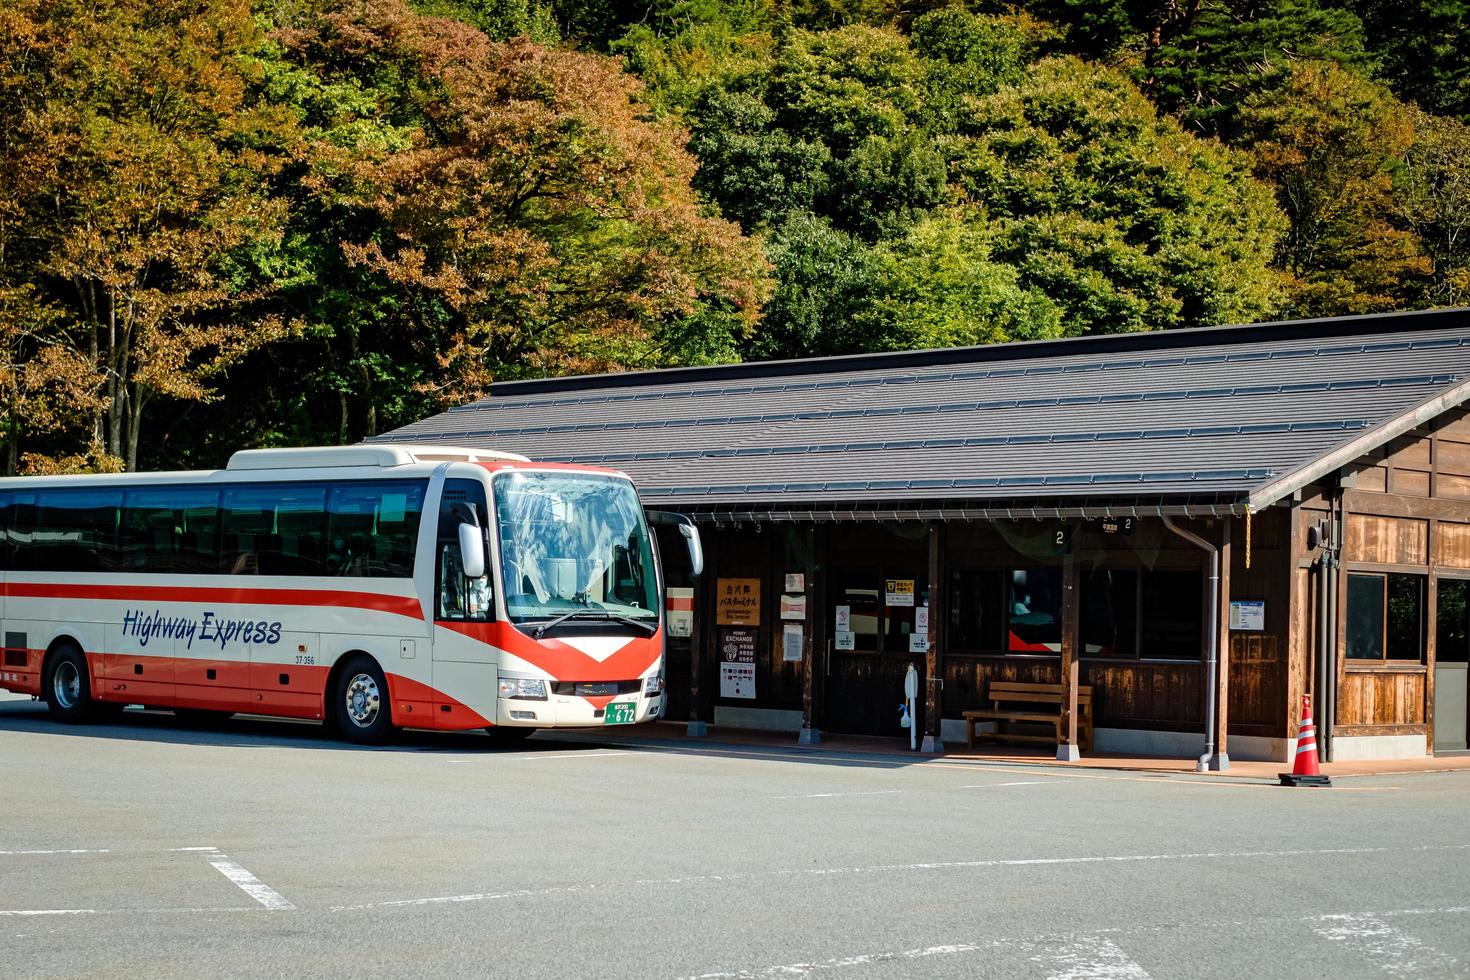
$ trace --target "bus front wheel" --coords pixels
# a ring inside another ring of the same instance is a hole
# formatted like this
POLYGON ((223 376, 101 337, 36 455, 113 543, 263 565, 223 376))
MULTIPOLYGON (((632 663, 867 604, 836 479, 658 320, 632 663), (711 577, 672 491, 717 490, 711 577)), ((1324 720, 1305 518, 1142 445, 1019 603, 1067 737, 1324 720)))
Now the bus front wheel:
POLYGON ((338 674, 332 698, 334 719, 337 729, 347 740, 361 744, 380 744, 391 735, 390 707, 386 679, 379 665, 369 657, 360 655, 351 659, 338 674))
POLYGON ((95 712, 96 704, 91 695, 89 673, 85 657, 79 649, 69 645, 58 648, 48 661, 43 680, 43 693, 51 714, 63 722, 76 723, 88 720, 95 712))

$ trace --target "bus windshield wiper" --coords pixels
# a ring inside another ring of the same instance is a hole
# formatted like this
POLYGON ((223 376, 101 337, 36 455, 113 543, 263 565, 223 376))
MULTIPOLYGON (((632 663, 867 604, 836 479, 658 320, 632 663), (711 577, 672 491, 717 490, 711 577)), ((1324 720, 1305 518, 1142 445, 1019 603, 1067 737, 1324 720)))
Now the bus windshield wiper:
POLYGON ((657 626, 645 621, 603 610, 583 609, 573 609, 538 625, 534 631, 534 637, 538 639, 547 631, 566 621, 577 618, 614 621, 644 629, 651 635, 657 632, 657 626))

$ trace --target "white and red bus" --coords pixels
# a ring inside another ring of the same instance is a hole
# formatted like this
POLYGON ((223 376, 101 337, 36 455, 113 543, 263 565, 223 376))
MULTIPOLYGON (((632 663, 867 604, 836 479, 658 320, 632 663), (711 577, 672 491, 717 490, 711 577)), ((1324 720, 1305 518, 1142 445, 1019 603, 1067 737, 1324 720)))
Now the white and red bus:
MULTIPOLYGON (((42 698, 57 718, 78 722, 131 704, 165 708, 201 719, 244 713, 323 720, 354 742, 378 742, 398 727, 523 735, 540 728, 626 724, 655 719, 664 711, 662 589, 656 546, 632 482, 614 470, 531 462, 520 456, 469 449, 382 444, 318 449, 253 450, 236 453, 223 471, 0 479, 3 645, 0 687, 42 698)), ((697 532, 683 529, 696 565, 700 562, 697 532)))

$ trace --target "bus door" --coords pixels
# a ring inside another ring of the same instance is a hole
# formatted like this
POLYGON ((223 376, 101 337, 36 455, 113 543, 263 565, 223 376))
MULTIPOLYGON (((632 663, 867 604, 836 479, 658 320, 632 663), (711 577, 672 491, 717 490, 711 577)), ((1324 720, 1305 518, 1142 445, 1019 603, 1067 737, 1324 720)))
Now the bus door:
POLYGON ((496 707, 499 660, 494 648, 488 644, 494 613, 493 577, 488 564, 494 559, 488 541, 489 512, 484 484, 478 480, 451 478, 445 481, 438 518, 434 584, 433 688, 437 698, 432 710, 438 726, 463 727, 454 716, 467 705, 493 713, 496 707), (465 576, 458 529, 464 523, 477 528, 486 556, 485 575, 473 578, 465 576))

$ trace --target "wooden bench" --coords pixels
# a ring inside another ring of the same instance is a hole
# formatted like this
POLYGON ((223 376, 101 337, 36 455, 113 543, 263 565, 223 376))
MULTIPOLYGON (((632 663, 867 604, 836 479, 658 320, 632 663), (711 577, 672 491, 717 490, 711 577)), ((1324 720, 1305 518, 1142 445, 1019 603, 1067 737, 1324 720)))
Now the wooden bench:
MULTIPOLYGON (((991 703, 991 708, 963 712, 967 733, 967 746, 973 748, 977 738, 1058 745, 1062 739, 1062 722, 1061 713, 1062 689, 1060 684, 1050 684, 992 681, 987 685, 987 695, 991 703), (1011 722, 1046 724, 1053 727, 1055 736, 1011 731, 1005 728, 1011 722), (976 733, 978 723, 995 721, 996 731, 987 733, 976 733), (1056 705, 1056 712, 1043 712, 1036 709, 1040 705, 1056 705)), ((1092 746, 1092 689, 1090 685, 1080 685, 1077 690, 1077 725, 1079 748, 1090 751, 1092 746)))

